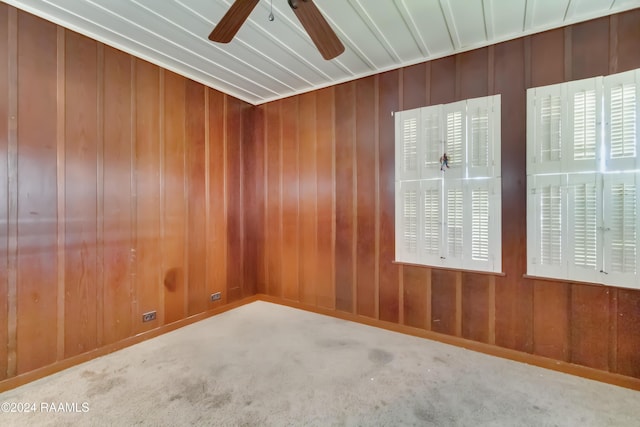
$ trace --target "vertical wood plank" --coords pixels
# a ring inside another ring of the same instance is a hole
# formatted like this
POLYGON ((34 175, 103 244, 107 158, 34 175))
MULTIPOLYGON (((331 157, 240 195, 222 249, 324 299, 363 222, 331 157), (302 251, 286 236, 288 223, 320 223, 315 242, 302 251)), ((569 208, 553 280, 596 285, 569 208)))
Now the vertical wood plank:
POLYGON ((133 290, 131 256, 133 225, 132 218, 132 195, 130 190, 133 179, 133 167, 131 155, 133 143, 132 134, 133 111, 131 103, 132 93, 132 81, 130 56, 115 49, 105 47, 104 58, 104 164, 103 168, 104 184, 104 210, 103 215, 104 239, 103 243, 105 288, 102 295, 104 308, 103 319, 103 344, 118 342, 132 334, 132 294, 133 290))
POLYGON ((609 70, 609 16, 597 19, 588 21, 571 26, 571 53, 572 73, 571 80, 575 80, 604 75, 608 74, 609 70))
POLYGON ((531 282, 521 278, 526 268, 526 156, 524 155, 526 147, 526 90, 524 63, 525 48, 523 39, 497 44, 494 51, 495 92, 501 94, 502 112, 501 146, 502 166, 502 229, 503 243, 502 247, 504 276, 496 277, 496 321, 495 325, 496 345, 528 352, 532 351, 532 330, 533 295, 531 282))
POLYGON ((393 263, 395 259, 395 123, 392 114, 400 109, 399 84, 399 71, 392 71, 379 75, 378 100, 379 164, 379 240, 379 320, 394 322, 399 322, 399 296, 398 265, 393 263))
POLYGON ((356 81, 356 115, 355 120, 356 136, 355 140, 357 169, 356 178, 357 231, 356 288, 357 314, 370 317, 375 317, 376 307, 375 269, 376 265, 376 237, 377 233, 376 224, 376 165, 375 128, 377 124, 377 119, 375 113, 375 81, 374 77, 370 77, 356 81))
POLYGON ((7 110, 8 114, 7 151, 7 232, 8 239, 7 252, 7 347, 6 377, 16 376, 17 368, 17 268, 18 246, 18 209, 17 205, 18 197, 18 142, 17 138, 18 118, 18 36, 17 9, 8 6, 7 15, 7 86, 7 110))
POLYGON ((277 101, 266 106, 266 111, 267 165, 267 227, 266 235, 267 243, 267 293, 272 296, 281 297, 282 293, 282 176, 282 155, 281 132, 282 101, 277 101))
POLYGON ((205 120, 205 91, 203 86, 191 80, 187 80, 185 87, 185 143, 187 148, 188 174, 188 196, 189 202, 188 225, 189 253, 188 276, 188 299, 189 303, 188 316, 205 311, 208 305, 206 275, 207 236, 206 221, 206 187, 205 183, 206 171, 205 120))
POLYGON ((495 329, 496 311, 496 283, 495 276, 491 275, 489 281, 489 309, 488 322, 489 344, 495 345, 496 337, 495 329))
POLYGON ((62 315, 51 301, 57 301, 58 286, 57 279, 57 194, 56 149, 57 47, 56 26, 23 12, 18 12, 18 132, 19 138, 17 158, 17 218, 18 228, 17 280, 17 373, 21 374, 54 362, 57 351, 57 316, 62 315))
POLYGON ((78 34, 68 31, 65 38, 65 76, 68 81, 74 83, 65 85, 65 139, 64 143, 65 161, 65 176, 58 190, 64 193, 65 207, 65 253, 64 350, 65 358, 86 352, 97 347, 97 233, 97 145, 98 131, 97 108, 97 55, 96 42, 78 34))
POLYGON ((472 273, 468 272, 463 272, 461 277, 462 281, 462 293, 461 297, 462 313, 462 337, 480 342, 489 343, 489 326, 490 288, 489 283, 492 276, 472 273))
POLYGON ((570 346, 571 362, 598 369, 607 370, 609 365, 609 353, 608 349, 609 337, 609 294, 610 290, 605 287, 573 284, 571 290, 571 339, 570 346))
POLYGON ((432 105, 453 102, 456 98, 456 63, 455 56, 449 56, 431 62, 430 99, 430 104, 432 105))
POLYGON ((529 38, 530 42, 530 53, 531 57, 530 62, 531 86, 533 87, 549 85, 564 82, 565 56, 564 47, 565 45, 563 29, 557 29, 533 35, 529 38))
POLYGON ((447 270, 431 269, 432 304, 431 311, 432 315, 431 322, 433 331, 450 335, 456 335, 456 272, 447 270))
POLYGON ((209 223, 211 228, 207 234, 208 242, 207 269, 209 288, 212 293, 222 292, 222 297, 219 303, 212 303, 222 305, 227 299, 226 291, 227 281, 227 234, 226 159, 226 149, 225 126, 226 117, 225 108, 225 95, 215 90, 208 90, 209 104, 209 114, 208 118, 209 128, 209 200, 210 205, 209 209, 210 215, 209 223))
POLYGON ((226 146, 226 167, 227 229, 227 302, 232 302, 242 298, 242 286, 244 262, 242 256, 242 201, 243 193, 241 172, 242 174, 242 153, 241 149, 242 139, 242 102, 225 94, 226 110, 225 132, 226 146))
POLYGON ((404 68, 402 73, 403 83, 403 98, 402 110, 405 110, 417 108, 427 105, 427 95, 428 87, 426 79, 427 75, 426 71, 427 67, 426 63, 421 63, 404 68))
POLYGON ((97 183, 97 207, 96 253, 97 261, 96 306, 96 336, 97 347, 103 346, 104 316, 104 297, 103 299, 105 285, 104 276, 104 199, 104 51, 105 45, 97 42, 97 62, 96 66, 97 70, 97 145, 96 179, 97 183))
MULTIPOLYGON (((263 106, 254 108, 253 131, 253 138, 255 162, 254 182, 250 184, 254 187, 254 192, 256 207, 257 210, 254 215, 254 227, 256 251, 255 269, 256 293, 261 294, 266 294, 266 259, 265 254, 266 244, 266 196, 267 192, 266 169, 266 160, 265 117, 263 106)), ((247 236, 251 236, 250 231, 247 236)))
POLYGON ((461 99, 468 99, 486 96, 490 93, 488 85, 489 81, 488 73, 489 69, 488 62, 488 48, 482 48, 463 53, 459 55, 460 59, 458 65, 460 77, 460 91, 461 99))
POLYGON ((570 287, 567 283, 534 281, 534 306, 533 331, 534 353, 546 357, 567 361, 569 356, 570 320, 569 310, 571 297, 570 287))
POLYGON ((283 251, 282 258, 282 275, 283 297, 297 302, 300 297, 299 280, 300 260, 300 205, 299 154, 298 133, 298 120, 299 98, 289 98, 282 101, 282 183, 283 187, 282 200, 283 251))
POLYGON ((66 205, 65 195, 66 159, 65 147, 66 131, 66 65, 65 61, 66 45, 65 41, 66 31, 63 27, 57 27, 57 67, 56 120, 56 145, 57 167, 57 278, 58 287, 57 298, 57 360, 65 359, 65 318, 66 270, 65 266, 66 262, 66 215, 65 211, 66 205))
POLYGON ((318 183, 317 170, 317 157, 316 122, 317 118, 316 107, 317 103, 316 92, 301 95, 299 99, 298 119, 299 127, 299 159, 300 163, 299 171, 300 225, 300 268, 299 273, 300 295, 300 302, 311 305, 316 305, 317 297, 317 278, 318 274, 317 265, 318 254, 317 217, 317 187, 318 183))
POLYGON ((10 206, 8 177, 9 171, 9 125, 11 118, 9 104, 9 67, 16 67, 16 58, 9 56, 9 30, 8 5, 2 4, 0 8, 0 34, 0 62, 7 65, 0 68, 0 380, 7 378, 8 358, 9 299, 9 270, 10 266, 9 259, 9 204, 10 206))
POLYGON ((137 333, 159 326, 159 319, 142 324, 142 314, 160 308, 158 289, 161 282, 160 269, 162 258, 160 247, 160 149, 159 130, 160 126, 159 107, 159 67, 136 58, 135 63, 135 160, 135 220, 136 234, 135 267, 136 277, 135 288, 137 306, 134 321, 134 328, 137 333))
POLYGON ((185 229, 187 225, 187 209, 188 197, 185 193, 186 181, 185 155, 186 151, 185 136, 186 126, 186 78, 170 72, 165 72, 164 83, 164 139, 163 143, 164 159, 164 184, 162 188, 164 202, 162 212, 164 219, 163 258, 163 268, 162 277, 164 289, 164 324, 172 323, 185 317, 184 302, 187 295, 185 258, 186 246, 185 229))
POLYGON ((638 50, 638 40, 640 40, 640 9, 635 9, 630 11, 617 15, 617 68, 616 72, 622 72, 638 68, 640 68, 640 55, 637 54, 638 50))
POLYGON ((374 254, 374 317, 378 320, 380 317, 380 234, 380 161, 379 157, 380 153, 380 138, 379 131, 380 125, 378 121, 380 116, 379 111, 379 87, 380 83, 378 74, 374 78, 374 121, 376 125, 374 129, 374 178, 375 182, 374 187, 374 227, 375 231, 374 254))
MULTIPOLYGON (((244 192, 242 209, 243 215, 243 226, 242 239, 244 243, 243 251, 244 265, 243 296, 255 295, 258 290, 258 284, 263 270, 260 261, 261 257, 259 247, 261 239, 261 233, 264 229, 262 222, 264 205, 262 201, 263 190, 258 187, 263 185, 264 181, 262 169, 264 165, 262 153, 262 140, 257 134, 256 127, 260 125, 258 109, 254 107, 249 108, 243 108, 243 116, 242 121, 243 125, 242 156, 242 187, 244 192)), ((310 296, 315 299, 315 295, 310 296)))
POLYGON ((618 296, 617 305, 617 346, 616 353, 617 359, 616 364, 617 372, 621 374, 640 378, 640 291, 636 290, 627 290, 617 289, 618 296))
POLYGON ((160 207, 159 210, 159 235, 160 251, 159 280, 157 284, 158 303, 157 318, 160 325, 166 324, 165 313, 165 289, 164 282, 166 266, 165 263, 165 251, 166 233, 165 208, 166 204, 165 185, 166 176, 165 172, 166 168, 166 161, 164 145, 165 140, 166 114, 166 97, 165 84, 166 70, 160 67, 159 72, 159 136, 159 200, 160 207))
POLYGON ((615 288, 611 288, 609 294, 609 330, 608 337, 609 335, 608 350, 608 369, 612 372, 617 372, 618 368, 617 367, 618 355, 617 357, 618 343, 618 301, 619 289, 615 288))
POLYGON ((463 300, 462 279, 462 272, 456 270, 455 275, 455 336, 462 336, 463 313, 462 298, 463 300))
POLYGON ((336 310, 351 312, 353 308, 354 298, 353 292, 354 280, 354 239, 355 219, 353 215, 355 202, 354 186, 355 182, 353 169, 354 149, 353 125, 355 121, 355 112, 353 107, 355 103, 355 83, 347 83, 335 87, 336 155, 336 197, 335 278, 336 310))
POLYGON ((414 327, 425 329, 427 328, 427 309, 428 297, 427 292, 432 270, 429 268, 405 265, 403 268, 403 296, 404 318, 404 324, 414 327))
POLYGON ((618 31, 619 33, 618 24, 618 15, 613 15, 609 17, 610 22, 609 27, 609 63, 608 72, 611 74, 617 73, 618 67, 618 31))
POLYGON ((335 202, 334 153, 335 149, 334 124, 334 88, 327 88, 317 92, 316 103, 316 125, 317 151, 316 155, 317 185, 317 259, 316 301, 319 307, 335 309, 334 264, 334 228, 335 224, 334 215, 335 202))

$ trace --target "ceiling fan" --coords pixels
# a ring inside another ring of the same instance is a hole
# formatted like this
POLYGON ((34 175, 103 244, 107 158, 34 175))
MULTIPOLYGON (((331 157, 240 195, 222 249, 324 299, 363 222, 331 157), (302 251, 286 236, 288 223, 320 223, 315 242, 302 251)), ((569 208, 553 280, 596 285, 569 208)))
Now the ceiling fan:
MULTIPOLYGON (((288 0, 289 5, 325 60, 330 60, 343 53, 345 48, 331 27, 327 22, 320 11, 313 2, 313 0, 288 0)), ((209 36, 209 40, 216 42, 225 43, 230 42, 258 3, 260 0, 235 0, 227 12, 215 27, 209 36)))

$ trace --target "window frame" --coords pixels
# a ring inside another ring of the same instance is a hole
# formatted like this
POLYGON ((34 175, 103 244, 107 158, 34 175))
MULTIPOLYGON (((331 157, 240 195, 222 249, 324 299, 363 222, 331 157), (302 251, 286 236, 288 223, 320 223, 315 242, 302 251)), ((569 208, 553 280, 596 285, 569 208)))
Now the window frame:
POLYGON ((485 97, 395 112, 396 194, 395 198, 396 224, 396 247, 395 262, 491 273, 502 273, 501 196, 500 158, 501 108, 501 95, 485 97), (486 259, 475 259, 469 244, 473 238, 473 214, 470 208, 474 189, 487 192, 488 214, 477 227, 486 227, 490 240, 487 244, 489 253, 486 259), (428 222, 425 213, 426 190, 438 189, 440 199, 437 216, 439 241, 439 254, 429 253, 424 246, 426 239, 425 226, 429 225, 432 231, 434 222, 428 222), (404 196, 408 188, 418 191, 417 253, 409 253, 405 245, 407 238, 404 234, 407 219, 404 212, 404 196), (416 153, 419 160, 417 170, 407 171, 404 167, 405 156, 403 139, 406 120, 421 123, 421 128, 416 132, 419 136, 416 153), (449 234, 450 220, 447 216, 453 208, 446 193, 454 188, 459 190, 461 206, 456 214, 461 228, 459 250, 456 254, 449 252, 450 238, 449 234), (471 131, 477 129, 476 136, 486 139, 486 156, 476 156, 486 160, 485 164, 471 164, 471 131), (450 159, 449 167, 442 170, 439 158, 446 152, 450 159), (446 120, 453 115, 458 115, 457 128, 453 130, 446 120), (451 147, 453 134, 458 137, 457 147, 451 147), (434 153, 438 153, 438 163, 434 162, 434 153), (486 127, 481 115, 486 114, 486 127))
POLYGON ((527 275, 569 281, 574 281, 640 289, 640 69, 622 73, 528 89, 527 96, 527 275), (543 208, 541 191, 551 182, 557 182, 562 190, 561 205, 562 240, 560 265, 545 265, 541 259, 543 208), (628 90, 636 104, 629 104, 617 117, 631 118, 617 127, 626 131, 627 141, 632 140, 634 156, 612 160, 610 155, 612 135, 612 89, 622 85, 636 85, 628 90), (560 159, 544 162, 539 157, 545 134, 542 122, 541 100, 551 96, 559 96, 561 100, 560 124, 562 146, 560 159), (630 197, 633 209, 623 203, 627 211, 618 213, 619 217, 634 225, 634 237, 625 241, 628 229, 620 231, 612 220, 614 216, 612 187, 613 183, 625 183, 631 190, 621 197, 630 197), (588 123, 591 127, 589 144, 595 144, 595 154, 587 160, 576 160, 574 135, 587 136, 587 130, 577 128, 577 124, 588 123), (595 95, 596 105, 587 121, 575 114, 576 94, 591 90, 595 95), (632 254, 627 251, 625 261, 634 262, 634 272, 615 271, 615 264, 611 262, 615 245, 634 249, 632 254), (591 200, 587 203, 585 190, 583 205, 576 205, 578 188, 591 184, 591 200), (575 243, 579 237, 584 242, 583 253, 579 253, 575 243), (582 262, 595 255, 595 263, 581 267, 582 262), (615 232, 622 241, 614 242, 615 232), (595 209, 586 205, 595 201, 595 209))

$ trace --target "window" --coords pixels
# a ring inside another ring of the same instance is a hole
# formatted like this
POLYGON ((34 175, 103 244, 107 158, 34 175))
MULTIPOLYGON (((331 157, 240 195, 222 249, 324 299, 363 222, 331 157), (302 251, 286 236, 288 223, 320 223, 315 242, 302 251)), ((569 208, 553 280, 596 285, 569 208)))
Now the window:
POLYGON ((396 126, 396 261, 405 263, 493 272, 501 272, 501 190, 500 167, 500 95, 399 112, 395 114, 396 126), (445 165, 442 161, 445 152, 448 160, 445 165))
POLYGON ((640 225, 638 212, 640 200, 639 136, 640 128, 640 69, 619 74, 530 89, 527 94, 527 163, 528 197, 527 216, 528 274, 560 279, 582 281, 634 288, 640 288, 640 225))

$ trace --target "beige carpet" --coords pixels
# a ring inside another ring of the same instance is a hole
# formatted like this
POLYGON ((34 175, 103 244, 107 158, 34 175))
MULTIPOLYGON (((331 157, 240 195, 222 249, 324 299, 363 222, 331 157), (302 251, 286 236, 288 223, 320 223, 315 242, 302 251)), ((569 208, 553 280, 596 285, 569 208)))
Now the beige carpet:
POLYGON ((256 302, 51 376, 0 395, 4 409, 35 404, 36 413, 0 413, 0 426, 120 426, 143 425, 158 426, 203 425, 236 426, 566 426, 640 426, 640 393, 633 391, 497 358, 430 341, 263 302, 256 302), (68 410, 72 413, 51 412, 51 408, 68 410))

